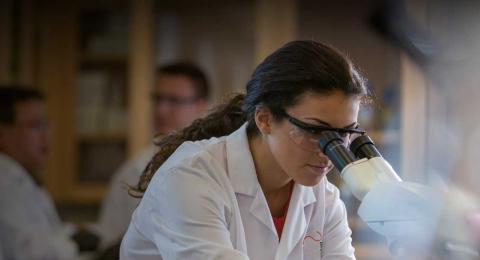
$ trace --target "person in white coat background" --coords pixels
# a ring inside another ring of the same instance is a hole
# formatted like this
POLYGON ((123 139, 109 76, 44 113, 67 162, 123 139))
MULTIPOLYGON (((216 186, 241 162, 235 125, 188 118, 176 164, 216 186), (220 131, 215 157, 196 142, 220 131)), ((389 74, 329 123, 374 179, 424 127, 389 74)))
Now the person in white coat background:
POLYGON ((62 223, 57 213, 53 202, 48 193, 41 184, 39 173, 45 163, 48 149, 48 136, 47 119, 43 97, 37 90, 16 86, 0 86, 0 250, 3 254, 3 259, 15 260, 46 259, 72 259, 78 256, 78 248, 71 236, 73 232, 62 223))
MULTIPOLYGON (((181 129, 191 124, 193 120, 203 116, 208 107, 208 99, 210 88, 208 79, 204 72, 195 64, 188 62, 175 62, 158 67, 155 72, 155 80, 151 97, 153 113, 153 130, 156 135, 161 136, 181 129)), ((130 159, 120 166, 118 171, 112 177, 107 194, 103 201, 98 222, 95 228, 100 237, 100 248, 104 250, 105 259, 118 259, 118 251, 121 240, 129 225, 132 214, 140 200, 127 195, 128 185, 135 184, 151 158, 159 150, 152 143, 136 156, 130 159)))
POLYGON ((160 150, 155 156, 131 193, 142 197, 122 242, 120 253, 120 259, 250 259, 255 260, 278 259, 355 259, 345 207, 339 196, 339 190, 324 177, 334 166, 318 147, 318 134, 323 131, 337 131, 348 144, 353 134, 359 134, 357 118, 360 105, 368 99, 365 81, 351 62, 340 52, 332 47, 312 41, 295 41, 286 44, 265 59, 256 69, 246 87, 246 94, 236 96, 228 103, 215 109, 211 114, 179 132, 164 138, 160 143, 160 150))

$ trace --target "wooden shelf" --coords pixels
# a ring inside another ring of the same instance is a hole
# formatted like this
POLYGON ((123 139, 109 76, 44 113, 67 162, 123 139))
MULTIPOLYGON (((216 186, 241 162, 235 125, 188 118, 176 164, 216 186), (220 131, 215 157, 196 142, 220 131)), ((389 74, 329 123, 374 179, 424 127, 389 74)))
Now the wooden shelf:
POLYGON ((109 133, 79 133, 77 137, 79 142, 111 142, 124 141, 127 139, 127 135, 125 133, 121 132, 113 132, 109 133))
POLYGON ((92 204, 99 203, 105 195, 107 187, 103 184, 87 183, 83 183, 80 185, 77 183, 73 184, 69 193, 68 200, 69 202, 81 204, 92 204))
POLYGON ((126 66, 128 61, 128 59, 127 55, 119 55, 113 54, 109 55, 105 54, 85 54, 80 56, 80 62, 84 65, 105 65, 126 66))

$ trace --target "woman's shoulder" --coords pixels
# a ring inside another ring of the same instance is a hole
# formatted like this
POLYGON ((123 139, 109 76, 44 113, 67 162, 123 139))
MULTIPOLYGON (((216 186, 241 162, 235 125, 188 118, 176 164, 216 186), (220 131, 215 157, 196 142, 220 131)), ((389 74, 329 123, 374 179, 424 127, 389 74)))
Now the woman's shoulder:
POLYGON ((218 171, 225 168, 225 137, 218 138, 213 138, 197 141, 188 141, 179 146, 175 151, 162 165, 155 174, 152 180, 152 184, 166 178, 171 172, 175 171, 177 175, 188 172, 196 171, 199 174, 209 175, 211 171, 218 171))
POLYGON ((180 199, 196 200, 214 191, 223 195, 215 197, 218 199, 228 198, 233 191, 226 172, 226 164, 223 159, 225 148, 225 141, 223 137, 199 141, 183 143, 156 172, 150 183, 142 201, 158 200, 161 198, 166 199, 165 194, 170 194, 169 197, 174 197, 180 199), (163 194, 162 196, 158 196, 158 194, 163 194))
POLYGON ((180 145, 175 151, 165 162, 160 169, 166 170, 175 167, 180 167, 189 161, 193 159, 200 159, 208 157, 219 157, 223 156, 225 149, 225 137, 215 138, 217 137, 211 137, 213 138, 203 140, 195 141, 187 141, 180 145))

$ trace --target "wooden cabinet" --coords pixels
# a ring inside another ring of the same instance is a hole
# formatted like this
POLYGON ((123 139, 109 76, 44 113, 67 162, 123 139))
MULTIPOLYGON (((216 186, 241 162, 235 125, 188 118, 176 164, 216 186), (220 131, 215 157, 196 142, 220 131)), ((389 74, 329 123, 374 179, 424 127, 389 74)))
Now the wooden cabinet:
POLYGON ((127 8, 118 7, 114 9, 102 7, 96 8, 85 8, 79 7, 77 17, 79 30, 77 32, 80 45, 77 45, 78 59, 78 66, 74 86, 75 104, 74 102, 76 129, 75 142, 77 163, 76 167, 75 182, 81 185, 86 184, 96 184, 108 182, 112 174, 126 158, 127 152, 127 134, 128 106, 127 93, 128 15, 127 8))
MULTIPOLYGON (((57 202, 76 203, 98 203, 103 197, 110 177, 125 159, 142 147, 151 134, 149 130, 149 114, 136 112, 149 110, 148 102, 138 102, 137 98, 147 100, 148 81, 140 82, 146 86, 137 87, 137 82, 130 78, 132 70, 141 70, 144 64, 153 64, 148 62, 149 52, 130 53, 129 46, 132 42, 130 36, 136 26, 146 26, 140 22, 131 22, 143 14, 133 13, 139 9, 137 1, 102 2, 84 1, 63 2, 53 1, 45 1, 39 8, 39 62, 38 84, 46 94, 48 107, 52 125, 50 157, 45 176, 45 183, 57 202), (140 120, 144 127, 128 128, 131 124, 140 120), (129 118, 132 113, 136 115, 135 119, 129 118)), ((145 38, 135 38, 134 44, 142 44, 145 38)), ((143 6, 150 1, 141 1, 143 6)), ((143 73, 148 77, 149 69, 143 73)))

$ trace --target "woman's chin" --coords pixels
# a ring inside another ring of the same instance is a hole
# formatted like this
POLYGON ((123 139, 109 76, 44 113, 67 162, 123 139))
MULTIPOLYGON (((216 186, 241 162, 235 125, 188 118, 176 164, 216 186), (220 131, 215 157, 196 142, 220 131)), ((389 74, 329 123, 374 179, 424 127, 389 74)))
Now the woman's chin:
POLYGON ((318 167, 306 166, 306 169, 304 169, 304 173, 295 180, 298 183, 304 186, 309 186, 309 187, 317 185, 326 175, 332 168, 331 166, 323 167, 318 167))
POLYGON ((313 174, 309 172, 297 180, 294 180, 298 183, 304 186, 309 186, 309 187, 317 185, 324 177, 326 174, 326 172, 325 172, 321 174, 315 173, 313 174))

